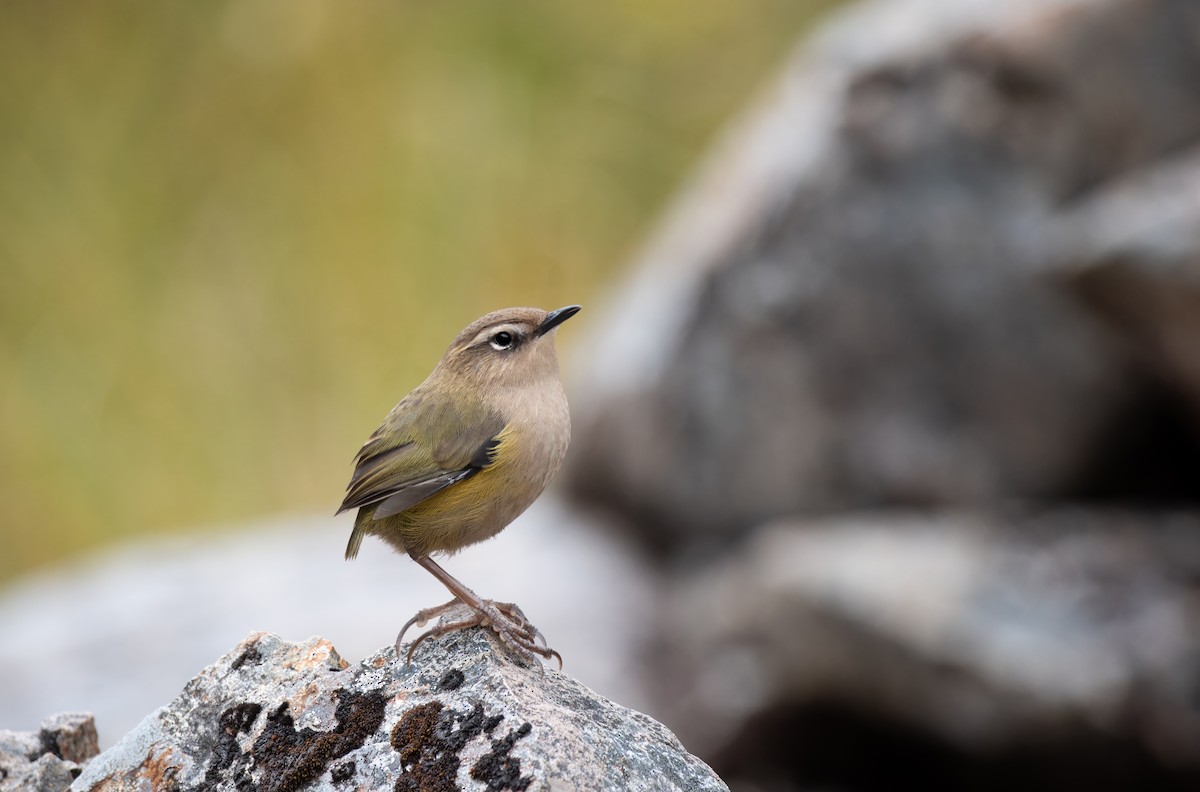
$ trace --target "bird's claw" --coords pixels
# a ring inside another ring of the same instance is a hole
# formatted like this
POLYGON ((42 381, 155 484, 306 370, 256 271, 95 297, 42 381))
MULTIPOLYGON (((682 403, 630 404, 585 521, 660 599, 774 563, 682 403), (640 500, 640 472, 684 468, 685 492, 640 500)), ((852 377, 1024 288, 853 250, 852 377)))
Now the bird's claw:
POLYGON ((542 633, 527 619, 521 609, 513 603, 497 602, 489 600, 480 600, 480 607, 464 603, 456 599, 441 605, 419 611, 403 626, 396 640, 396 653, 400 653, 403 636, 412 625, 423 626, 431 619, 441 616, 459 606, 468 608, 473 612, 465 619, 438 624, 422 634, 410 645, 406 654, 406 665, 410 663, 415 650, 428 638, 439 637, 476 626, 488 628, 495 633, 505 647, 526 662, 542 668, 535 658, 556 659, 560 671, 562 667, 562 657, 557 651, 549 648, 542 633))

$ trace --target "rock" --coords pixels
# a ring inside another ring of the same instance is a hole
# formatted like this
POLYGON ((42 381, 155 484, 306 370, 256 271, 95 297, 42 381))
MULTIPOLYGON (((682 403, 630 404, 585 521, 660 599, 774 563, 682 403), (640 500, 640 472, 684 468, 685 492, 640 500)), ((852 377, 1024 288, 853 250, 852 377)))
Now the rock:
POLYGON ((479 628, 424 642, 407 667, 390 646, 352 667, 322 638, 292 644, 270 634, 256 633, 188 683, 180 695, 87 765, 72 790, 213 789, 295 790, 302 789, 490 790, 525 789, 727 790, 710 768, 686 752, 664 725, 600 697, 559 671, 522 667, 497 652, 479 628))
POLYGON ((634 534, 659 550, 720 543, 774 516, 882 506, 984 505, 1015 497, 1062 498, 1083 489, 1107 437, 1152 385, 1126 347, 1053 273, 1059 219, 1092 194, 1200 140, 1200 49, 1195 46, 1200 6, 1192 0, 937 0, 880 0, 856 4, 798 52, 764 98, 725 140, 678 202, 607 309, 590 312, 587 368, 576 373, 573 392, 578 435, 567 478, 575 495, 628 516, 634 534))
MULTIPOLYGON (((222 530, 139 540, 22 580, 0 594, 0 727, 30 728, 49 712, 79 707, 95 712, 104 748, 134 727, 149 712, 174 696, 191 677, 251 631, 267 628, 290 639, 325 634, 354 663, 394 636, 399 628, 416 610, 448 600, 446 590, 430 575, 380 542, 368 539, 354 563, 342 560, 352 515, 285 518, 236 524, 222 530)), ((446 568, 484 596, 518 602, 564 657, 566 670, 592 689, 635 708, 644 708, 646 697, 635 674, 637 645, 648 621, 655 580, 632 550, 619 545, 598 519, 570 509, 549 492, 499 536, 447 559, 446 568)))
POLYGON ((1200 422, 1200 145, 1165 160, 1153 167, 1136 171, 1073 208, 1061 221, 1061 273, 1098 312, 1111 320, 1158 372, 1184 395, 1195 420, 1200 422))
POLYGON ((48 752, 64 760, 82 764, 99 753, 98 736, 93 716, 89 713, 60 713, 43 721, 40 731, 41 742, 48 752))
POLYGON ((87 713, 63 713, 46 718, 38 732, 17 732, 0 730, 0 792, 14 791, 29 792, 63 792, 81 772, 81 766, 98 753, 97 733, 93 717, 87 713))
MULTIPOLYGON (((774 773, 803 786, 816 782, 828 757, 904 753, 903 768, 885 764, 857 788, 928 786, 929 774, 959 772, 963 788, 1062 788, 1038 773, 1052 765, 1078 789, 1200 788, 1200 533, 1200 514, 1148 516, 1064 509, 1040 514, 889 514, 782 523, 760 530, 737 554, 709 568, 692 570, 670 598, 658 630, 658 712, 733 785, 774 773), (967 785, 968 778, 1006 779, 995 787, 967 785)), ((846 775, 871 773, 851 762, 823 781, 828 788, 845 788, 846 775)))

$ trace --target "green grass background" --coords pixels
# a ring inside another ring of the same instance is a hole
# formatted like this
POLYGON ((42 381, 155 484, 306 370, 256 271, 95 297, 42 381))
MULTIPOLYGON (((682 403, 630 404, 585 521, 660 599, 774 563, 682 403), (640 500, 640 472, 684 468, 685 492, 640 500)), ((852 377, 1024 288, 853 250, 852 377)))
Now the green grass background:
POLYGON ((116 538, 288 511, 332 511, 340 499, 355 449, 395 401, 422 378, 460 327, 486 310, 517 303, 552 307, 597 296, 652 226, 661 207, 727 119, 742 107, 828 0, 505 0, 429 0, 74 3, 30 0, 0 3, 0 580, 116 538))

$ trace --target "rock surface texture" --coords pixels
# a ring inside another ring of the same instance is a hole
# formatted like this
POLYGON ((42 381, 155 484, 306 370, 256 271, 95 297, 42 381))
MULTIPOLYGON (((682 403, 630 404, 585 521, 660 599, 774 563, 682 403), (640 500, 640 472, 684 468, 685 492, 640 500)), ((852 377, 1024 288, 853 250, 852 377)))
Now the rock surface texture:
POLYGON ((45 719, 38 732, 17 732, 0 730, 0 792, 62 792, 81 774, 83 764, 99 752, 96 727, 92 715, 84 713, 64 713, 45 719))
POLYGON ((1063 247, 1060 271, 1089 304, 1121 331, 1167 383, 1178 390, 1193 420, 1200 426, 1200 298, 1200 143, 1195 143, 1187 150, 1116 181, 1065 214, 1061 230, 1063 247))
POLYGON ((178 698, 148 717, 116 745, 89 763, 70 789, 103 791, 126 790, 419 790, 721 790, 728 789, 704 763, 687 753, 664 725, 603 699, 560 672, 518 666, 497 654, 482 631, 475 629, 423 643, 407 668, 390 647, 352 667, 322 638, 294 645, 270 634, 255 634, 188 683, 178 698))

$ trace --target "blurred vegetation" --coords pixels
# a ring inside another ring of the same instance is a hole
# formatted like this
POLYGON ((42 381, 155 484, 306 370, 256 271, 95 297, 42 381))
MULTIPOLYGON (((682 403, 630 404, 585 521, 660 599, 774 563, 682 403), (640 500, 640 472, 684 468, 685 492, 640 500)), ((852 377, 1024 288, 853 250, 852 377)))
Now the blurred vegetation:
POLYGON ((505 305, 586 303, 633 252, 667 198, 718 130, 775 67, 825 0, 616 0, 602 3, 409 1, 140 3, 72 4, 28 1, 0 4, 0 541, 0 578, 120 536, 281 511, 333 511, 341 496, 355 449, 391 405, 422 378, 460 327, 480 313, 505 305))

